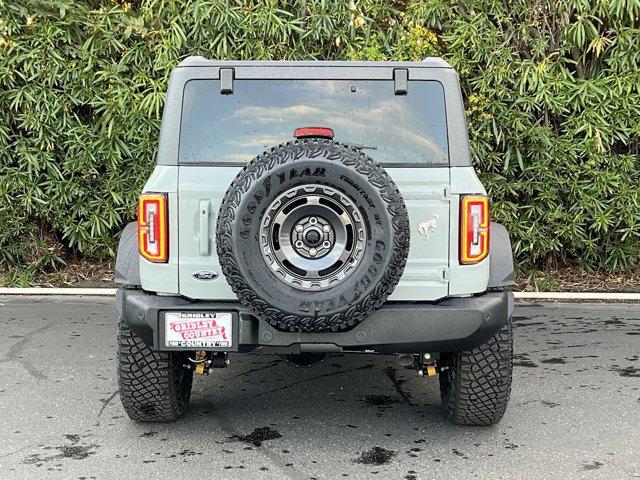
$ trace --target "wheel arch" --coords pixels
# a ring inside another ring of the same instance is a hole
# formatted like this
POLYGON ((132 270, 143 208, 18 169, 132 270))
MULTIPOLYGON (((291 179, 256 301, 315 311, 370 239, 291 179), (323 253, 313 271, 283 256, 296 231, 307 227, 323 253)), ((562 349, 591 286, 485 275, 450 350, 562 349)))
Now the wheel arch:
POLYGON ((504 225, 495 222, 491 222, 491 233, 490 262, 490 268, 488 288, 496 288, 509 286, 514 284, 515 280, 515 275, 513 254, 509 235, 504 225))
POLYGON ((137 238, 137 222, 131 222, 126 225, 120 238, 116 258, 114 282, 127 287, 141 287, 137 238))

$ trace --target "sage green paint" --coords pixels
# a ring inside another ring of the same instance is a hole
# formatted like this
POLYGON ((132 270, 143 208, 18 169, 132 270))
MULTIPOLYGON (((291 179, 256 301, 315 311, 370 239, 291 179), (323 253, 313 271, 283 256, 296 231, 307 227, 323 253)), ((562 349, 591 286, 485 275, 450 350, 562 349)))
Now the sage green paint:
POLYGON ((177 192, 178 182, 178 166, 163 166, 159 165, 155 168, 143 189, 143 193, 168 193, 169 259, 167 263, 152 263, 140 256, 140 279, 142 287, 148 291, 164 294, 175 294, 179 293, 178 280, 179 243, 177 224, 178 214, 178 204, 179 200, 177 192))
POLYGON ((386 169, 398 187, 405 202, 409 214, 411 239, 408 260, 401 280, 389 299, 394 300, 435 300, 448 295, 448 268, 449 246, 448 242, 450 218, 449 213, 449 167, 441 168, 390 168, 386 169), (420 224, 434 225, 426 233, 426 239, 419 232, 420 224))
POLYGON ((489 257, 474 265, 461 265, 459 261, 459 246, 460 238, 459 234, 460 202, 460 196, 466 194, 481 194, 486 195, 486 190, 478 178, 473 167, 451 167, 450 171, 451 181, 451 223, 456 226, 451 230, 450 240, 449 296, 460 296, 483 292, 487 289, 489 279, 490 263, 489 257))
POLYGON ((223 275, 215 248, 215 226, 220 205, 226 191, 238 172, 239 167, 181 166, 179 174, 179 238, 180 246, 179 273, 180 294, 190 298, 224 300, 237 299, 223 275), (194 273, 203 270, 212 270, 219 275, 217 279, 204 281, 194 278, 194 273), (207 222, 202 222, 200 217, 202 214, 201 203, 209 204, 207 222), (200 249, 202 237, 206 237, 206 243, 209 247, 205 254, 200 249))
MULTIPOLYGON (((388 170, 401 191, 409 212, 412 240, 406 269, 400 283, 392 295, 391 300, 432 300, 444 297, 448 294, 447 274, 449 251, 448 239, 449 233, 449 201, 446 195, 449 184, 449 168, 412 169, 396 168, 388 170), (419 235, 418 230, 420 223, 437 218, 437 227, 430 232, 426 240, 419 235)), ((179 274, 180 294, 190 298, 224 300, 235 299, 235 296, 222 276, 215 280, 205 281, 194 278, 193 274, 200 270, 212 270, 220 274, 221 268, 213 245, 215 233, 215 217, 225 192, 238 171, 238 167, 181 166, 179 176, 179 237, 180 247, 179 274), (200 218, 202 202, 211 206, 208 232, 202 231, 200 218), (207 235, 211 248, 204 254, 200 249, 202 235, 207 235)))
MULTIPOLYGON (((406 203, 410 219, 411 241, 407 265, 399 283, 389 299, 397 301, 432 301, 448 296, 467 295, 486 291, 489 277, 489 257, 476 265, 460 265, 458 259, 459 225, 459 203, 461 194, 486 194, 472 167, 437 168, 387 168, 388 172, 396 183, 406 203), (420 232, 420 224, 427 224, 425 239, 420 232)), ((144 192, 167 192, 169 200, 169 246, 170 256, 168 264, 155 264, 140 258, 140 273, 142 285, 145 290, 169 294, 178 293, 192 299, 223 300, 236 300, 235 296, 222 274, 215 246, 215 227, 219 208, 225 193, 238 171, 238 167, 192 166, 157 166, 145 187, 144 192), (193 274, 202 270, 212 270, 220 275, 215 280, 197 280, 193 274)))

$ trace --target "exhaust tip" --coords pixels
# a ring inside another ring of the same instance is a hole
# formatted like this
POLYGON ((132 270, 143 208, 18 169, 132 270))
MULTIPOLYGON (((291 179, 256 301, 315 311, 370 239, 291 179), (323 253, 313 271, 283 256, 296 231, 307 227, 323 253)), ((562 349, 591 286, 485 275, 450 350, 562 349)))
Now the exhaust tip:
POLYGON ((398 361, 401 366, 406 368, 409 367, 413 366, 415 362, 415 359, 413 355, 409 354, 399 354, 398 357, 398 361))

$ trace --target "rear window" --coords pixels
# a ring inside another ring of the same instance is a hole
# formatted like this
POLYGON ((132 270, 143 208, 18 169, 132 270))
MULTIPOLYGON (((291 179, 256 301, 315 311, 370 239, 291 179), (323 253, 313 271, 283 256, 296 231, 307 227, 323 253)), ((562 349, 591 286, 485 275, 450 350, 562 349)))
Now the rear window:
POLYGON ((448 152, 444 92, 441 84, 435 81, 409 81, 408 95, 400 96, 394 94, 394 81, 376 80, 235 80, 233 95, 221 95, 218 80, 192 80, 185 85, 180 137, 180 164, 207 163, 245 163, 268 148, 292 139, 294 130, 300 127, 328 127, 335 131, 335 140, 363 148, 366 153, 380 163, 423 165, 448 164, 448 152))

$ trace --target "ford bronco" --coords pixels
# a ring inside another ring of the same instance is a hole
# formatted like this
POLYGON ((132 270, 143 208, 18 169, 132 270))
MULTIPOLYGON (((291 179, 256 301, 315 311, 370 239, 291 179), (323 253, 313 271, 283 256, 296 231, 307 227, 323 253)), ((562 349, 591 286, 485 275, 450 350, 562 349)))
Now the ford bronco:
POLYGON ((491 425, 502 418, 511 389, 513 298, 507 287, 513 282, 513 258, 506 228, 490 221, 488 197, 472 166, 462 97, 456 72, 443 59, 429 58, 421 62, 291 62, 215 61, 189 56, 172 71, 163 114, 156 165, 139 198, 137 222, 126 225, 120 241, 116 263, 118 326, 118 376, 121 400, 128 415, 136 421, 173 421, 183 416, 189 401, 193 375, 225 367, 233 355, 256 351, 280 355, 297 364, 310 364, 333 352, 397 355, 400 365, 426 377, 439 377, 443 412, 453 422, 466 425, 491 425))

